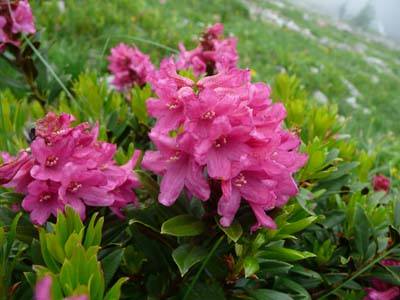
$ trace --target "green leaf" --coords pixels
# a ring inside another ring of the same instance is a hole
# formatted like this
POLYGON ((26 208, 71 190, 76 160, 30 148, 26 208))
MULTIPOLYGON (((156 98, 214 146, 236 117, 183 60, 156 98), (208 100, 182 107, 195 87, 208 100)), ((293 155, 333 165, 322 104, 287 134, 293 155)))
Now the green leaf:
POLYGON ((187 273, 192 266, 201 261, 207 256, 207 250, 201 247, 196 246, 188 244, 184 244, 175 249, 172 254, 173 259, 178 267, 182 277, 187 273))
POLYGON ((372 233, 372 228, 369 219, 361 205, 357 204, 355 209, 354 220, 354 225, 355 245, 357 250, 360 254, 364 259, 368 249, 369 243, 369 239, 372 233))
POLYGON ((17 228, 18 223, 22 215, 22 214, 20 211, 15 217, 12 222, 10 230, 7 235, 7 243, 5 253, 5 257, 7 257, 9 256, 13 245, 16 238, 17 228))
POLYGON ((294 265, 292 269, 291 270, 290 269, 291 273, 295 273, 306 277, 312 279, 317 279, 321 281, 322 281, 321 275, 319 273, 306 268, 300 265, 294 265))
POLYGON ((179 236, 195 236, 201 234, 205 229, 205 225, 201 221, 194 217, 190 215, 180 215, 167 220, 163 223, 161 227, 161 233, 170 235, 179 236))
POLYGON ((258 262, 260 265, 260 272, 262 272, 270 275, 277 275, 288 274, 288 273, 293 267, 293 265, 286 262, 278 261, 279 260, 265 259, 259 259, 258 262))
POLYGON ((147 123, 148 119, 147 109, 146 108, 146 101, 151 95, 151 91, 148 85, 141 89, 139 86, 135 85, 134 89, 131 90, 131 100, 130 102, 132 111, 140 122, 145 123, 147 123))
POLYGON ((287 294, 273 290, 267 289, 260 289, 256 291, 251 293, 251 296, 255 298, 257 300, 292 300, 294 299, 287 294))
POLYGON ((217 224, 220 229, 233 241, 236 243, 239 240, 243 233, 243 230, 241 224, 236 220, 235 219, 229 227, 224 227, 219 224, 219 221, 217 221, 217 224))
POLYGON ((284 286, 291 291, 297 294, 297 295, 296 299, 309 300, 311 300, 311 297, 307 290, 301 285, 298 283, 290 279, 282 277, 278 277, 276 281, 275 280, 275 285, 280 287, 283 290, 287 290, 282 288, 284 286))
POLYGON ((70 293, 78 286, 79 282, 78 271, 77 266, 72 265, 70 261, 66 260, 65 260, 60 271, 60 272, 59 276, 61 285, 65 293, 69 294, 70 293))
POLYGON ((89 248, 91 246, 99 246, 101 242, 102 227, 104 222, 104 218, 101 218, 95 223, 98 213, 94 213, 87 227, 85 236, 84 243, 85 248, 89 248))
POLYGON ((119 300, 121 295, 121 288, 122 284, 128 280, 130 278, 124 277, 119 279, 107 293, 104 298, 104 300, 119 300))
MULTIPOLYGON (((196 284, 193 290, 188 299, 193 300, 219 300, 226 299, 226 297, 223 289, 220 284, 219 284, 215 281, 204 283, 206 282, 200 282, 196 284)), ((175 300, 180 300, 183 298, 175 298, 175 300)))
POLYGON ((50 253, 48 247, 47 248, 46 232, 42 227, 39 232, 40 242, 40 246, 43 259, 46 264, 47 267, 54 273, 58 273, 60 268, 50 253))
POLYGON ((332 180, 339 178, 348 173, 359 165, 359 162, 350 162, 346 163, 342 163, 337 166, 337 170, 331 173, 325 180, 329 181, 332 180))
POLYGON ((84 228, 84 226, 78 214, 72 207, 68 206, 66 206, 65 213, 68 230, 70 233, 74 231, 78 233, 84 228))
POLYGON ((306 228, 316 221, 318 218, 318 216, 311 216, 306 218, 305 218, 295 222, 287 224, 282 227, 281 228, 279 232, 281 234, 289 234, 289 235, 300 231, 306 228))
POLYGON ((81 244, 81 235, 80 235, 75 232, 71 234, 68 239, 64 246, 65 253, 65 257, 69 259, 70 258, 72 257, 75 252, 76 247, 80 246, 81 244))
POLYGON ((4 246, 3 245, 5 238, 5 232, 3 227, 0 227, 0 248, 4 246))
POLYGON ((53 258, 61 264, 62 264, 65 258, 65 255, 63 247, 59 244, 57 240, 57 236, 54 234, 47 234, 46 237, 46 243, 47 247, 53 258))
POLYGON ((60 245, 64 245, 66 242, 69 236, 69 234, 65 216, 64 215, 61 211, 58 211, 57 217, 57 221, 54 227, 54 231, 56 232, 57 240, 60 245))
POLYGON ((278 246, 271 246, 264 250, 257 253, 257 256, 264 258, 279 260, 280 260, 288 262, 300 260, 312 257, 315 257, 316 255, 310 252, 306 251, 299 251, 278 246))
POLYGON ((397 200, 394 200, 393 217, 393 224, 396 229, 400 232, 400 200, 396 199, 397 200))
POLYGON ((108 285, 115 274, 121 262, 122 258, 124 254, 124 249, 119 248, 112 252, 104 258, 101 262, 104 274, 105 284, 105 286, 109 286, 108 285))
POLYGON ((259 269, 259 265, 256 258, 251 256, 247 256, 244 260, 244 264, 245 276, 246 278, 256 273, 259 269))

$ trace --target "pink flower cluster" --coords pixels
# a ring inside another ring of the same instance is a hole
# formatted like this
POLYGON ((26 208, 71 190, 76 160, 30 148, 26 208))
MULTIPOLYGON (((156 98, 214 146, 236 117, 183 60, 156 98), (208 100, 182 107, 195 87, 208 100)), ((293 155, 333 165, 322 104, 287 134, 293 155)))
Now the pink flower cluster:
POLYGON ((34 34, 36 31, 34 23, 32 12, 28 1, 14 1, 0 0, 0 53, 4 52, 7 44, 12 44, 15 46, 20 47, 20 33, 29 34, 34 34))
POLYGON ((175 65, 172 59, 166 59, 161 62, 160 70, 154 73, 149 80, 159 99, 151 98, 147 100, 148 113, 158 119, 149 136, 159 151, 147 151, 142 162, 142 166, 162 176, 159 202, 165 205, 172 205, 185 187, 188 193, 206 201, 210 198, 210 182, 220 186, 222 193, 218 203, 218 213, 221 217, 220 223, 224 226, 230 226, 243 198, 253 210, 257 221, 252 230, 259 227, 276 228, 276 223, 264 212, 287 203, 289 197, 294 195, 299 191, 292 176, 308 159, 307 155, 298 153, 300 139, 281 127, 286 115, 285 107, 280 103, 272 104, 270 98, 270 87, 263 83, 251 83, 249 70, 232 69, 213 76, 206 77, 195 83, 190 79, 177 74, 175 65))
POLYGON ((135 83, 140 86, 144 85, 147 81, 148 76, 154 69, 154 67, 150 60, 148 55, 143 54, 136 46, 132 48, 123 43, 111 49, 111 54, 108 59, 110 63, 108 67, 109 70, 114 76, 112 83, 119 91, 125 91, 133 86, 135 83))
POLYGON ((182 43, 179 44, 179 48, 181 52, 177 62, 177 69, 186 69, 193 68, 193 73, 197 76, 206 73, 210 75, 236 68, 238 59, 238 54, 236 50, 236 46, 237 38, 230 38, 224 39, 222 38, 224 29, 222 24, 218 23, 208 28, 202 35, 199 46, 191 51, 187 51, 182 43))
POLYGON ((30 213, 33 223, 43 225, 52 213, 55 217, 59 211, 64 211, 65 206, 69 205, 78 212, 82 219, 85 217, 86 206, 108 206, 117 214, 121 216, 120 208, 124 207, 129 203, 136 203, 135 193, 131 190, 140 186, 139 182, 132 171, 139 156, 139 151, 135 152, 132 158, 124 166, 117 166, 113 160, 117 146, 106 142, 97 141, 98 133, 98 126, 97 122, 91 129, 89 123, 82 123, 74 127, 69 126, 75 120, 73 116, 65 113, 58 115, 49 111, 46 117, 36 122, 36 138, 31 144, 30 150, 21 150, 17 157, 13 157, 6 153, 1 153, 4 162, 0 167, 0 184, 6 187, 13 187, 15 191, 26 195, 22 202, 22 208, 30 213))
MULTIPOLYGON (((394 285, 383 281, 378 279, 372 278, 371 282, 374 288, 365 288, 368 294, 363 300, 393 300, 398 299, 398 296, 400 296, 400 288, 394 285)), ((383 259, 380 263, 386 266, 395 266, 400 267, 400 262, 396 260, 390 259, 383 259)))

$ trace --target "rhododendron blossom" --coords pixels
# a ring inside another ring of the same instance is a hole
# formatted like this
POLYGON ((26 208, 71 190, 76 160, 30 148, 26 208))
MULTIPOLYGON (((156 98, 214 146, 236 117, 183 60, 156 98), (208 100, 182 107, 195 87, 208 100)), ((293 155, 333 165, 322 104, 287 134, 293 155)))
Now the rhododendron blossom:
POLYGON ((176 200, 183 189, 206 202, 210 197, 210 181, 215 186, 220 186, 222 195, 218 204, 218 214, 222 217, 220 221, 222 226, 230 226, 243 198, 253 211, 257 221, 250 230, 255 230, 259 227, 276 228, 275 222, 264 212, 285 204, 289 198, 298 192, 297 186, 291 175, 307 162, 307 155, 298 153, 300 139, 290 132, 281 128, 286 114, 285 108, 281 103, 271 104, 269 86, 263 83, 251 83, 249 70, 231 69, 202 79, 196 83, 178 74, 171 58, 161 62, 160 70, 151 75, 150 82, 158 97, 147 100, 148 113, 157 120, 149 136, 159 151, 146 151, 142 166, 162 176, 159 200, 163 205, 172 205, 176 200))
POLYGON ((12 1, 6 1, 2 0, 0 3, 0 52, 3 52, 5 50, 7 43, 12 44, 15 46, 20 47, 21 43, 20 38, 20 33, 27 34, 34 34, 36 31, 32 12, 28 1, 24 1, 22 0, 14 2, 12 1))
POLYGON ((132 189, 139 187, 140 183, 132 171, 138 159, 139 151, 135 151, 133 157, 124 166, 117 166, 113 160, 117 146, 104 142, 97 141, 98 129, 97 122, 91 130, 89 123, 83 123, 71 128, 71 123, 76 119, 72 116, 64 113, 60 115, 49 112, 44 119, 38 120, 36 130, 36 137, 31 144, 30 151, 22 150, 17 157, 13 157, 6 153, 2 153, 3 163, 0 167, 0 183, 6 187, 14 187, 16 191, 26 195, 22 202, 22 209, 30 212, 32 221, 37 224, 44 224, 51 215, 56 216, 59 211, 64 211, 65 206, 68 205, 78 212, 82 219, 85 219, 86 206, 106 206, 111 208, 117 215, 122 216, 120 209, 131 203, 136 204, 136 198, 132 189))
POLYGON ((179 44, 179 48, 181 52, 178 59, 177 64, 178 69, 186 69, 193 68, 193 73, 198 76, 205 73, 211 75, 234 68, 236 68, 238 58, 238 54, 236 50, 236 45, 237 39, 235 38, 222 39, 223 31, 223 24, 218 23, 207 28, 200 38, 200 45, 196 48, 188 52, 182 43, 179 44))
POLYGON ((136 46, 132 48, 123 43, 111 49, 111 54, 108 59, 110 63, 108 67, 109 70, 114 76, 112 83, 119 91, 126 91, 135 84, 142 86, 148 81, 147 78, 154 69, 154 67, 150 60, 148 55, 143 54, 136 46))

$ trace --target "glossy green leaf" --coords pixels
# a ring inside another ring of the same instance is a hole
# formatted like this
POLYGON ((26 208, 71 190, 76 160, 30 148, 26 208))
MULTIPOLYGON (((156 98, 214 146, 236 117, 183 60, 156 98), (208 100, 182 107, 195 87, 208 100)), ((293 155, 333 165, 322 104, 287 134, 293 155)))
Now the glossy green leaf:
POLYGON ((393 201, 393 224, 396 229, 400 232, 400 200, 398 199, 397 199, 393 201))
POLYGON ((122 258, 124 254, 124 249, 119 248, 109 254, 104 258, 103 258, 101 262, 104 275, 105 282, 105 286, 109 286, 108 285, 115 274, 121 262, 122 258))
POLYGON ((104 298, 104 300, 119 300, 121 296, 121 288, 122 284, 128 280, 130 278, 124 277, 119 279, 118 280, 106 294, 104 298))
POLYGON ((207 250, 201 247, 196 246, 188 244, 184 244, 175 249, 172 254, 173 259, 178 267, 182 277, 189 271, 191 267, 204 259, 207 255, 207 250))
POLYGON ((275 283, 276 287, 277 285, 282 290, 289 290, 296 294, 296 299, 307 300, 312 300, 311 296, 308 292, 302 285, 295 281, 288 278, 282 277, 278 277, 275 283), (285 287, 287 288, 282 288, 285 287))
POLYGON ((362 258, 364 258, 368 250, 369 243, 369 239, 372 233, 372 229, 371 226, 370 221, 363 208, 361 205, 357 204, 355 209, 354 220, 354 225, 355 245, 357 250, 360 254, 362 258))
POLYGON ((293 267, 293 265, 286 262, 270 259, 258 259, 258 262, 260 266, 260 271, 269 275, 277 275, 288 274, 289 272, 293 267))
POLYGON ((201 234, 205 229, 205 225, 201 221, 194 217, 190 215, 179 215, 168 220, 163 223, 161 227, 161 233, 170 235, 179 236, 195 236, 201 234))
POLYGON ((292 234, 301 231, 306 228, 312 224, 317 220, 318 220, 318 216, 312 216, 308 217, 292 223, 286 224, 280 229, 279 233, 282 234, 292 234))
POLYGON ((217 220, 217 223, 219 227, 230 239, 236 243, 239 240, 243 233, 243 230, 241 224, 236 220, 235 219, 229 227, 223 227, 217 220))
POLYGON ((293 300, 293 298, 287 294, 274 290, 266 289, 260 289, 251 293, 251 296, 254 297, 255 300, 293 300))
POLYGON ((316 255, 310 252, 306 251, 299 251, 292 249, 282 247, 278 246, 271 246, 266 249, 267 250, 260 251, 257 255, 263 258, 273 259, 278 260, 289 262, 306 259, 308 258, 315 257, 316 255))
POLYGON ((44 229, 41 229, 39 232, 40 240, 40 244, 42 256, 48 268, 54 273, 58 273, 59 269, 59 267, 58 265, 51 254, 47 246, 47 244, 46 233, 44 229))
POLYGON ((103 222, 104 224, 104 218, 99 218, 96 223, 96 220, 98 213, 95 213, 92 217, 86 229, 86 232, 84 242, 84 246, 87 248, 91 246, 99 246, 101 242, 102 232, 103 222))
POLYGON ((243 267, 244 265, 245 276, 246 278, 256 273, 259 269, 259 265, 256 258, 251 256, 247 256, 246 258, 245 256, 243 267))

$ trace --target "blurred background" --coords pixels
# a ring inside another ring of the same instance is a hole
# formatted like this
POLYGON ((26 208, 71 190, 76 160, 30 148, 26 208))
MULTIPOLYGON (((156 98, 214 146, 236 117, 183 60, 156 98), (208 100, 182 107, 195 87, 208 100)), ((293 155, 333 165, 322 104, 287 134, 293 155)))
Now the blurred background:
POLYGON ((321 1, 317 0, 291 0, 291 3, 295 4, 299 4, 306 8, 319 13, 328 15, 334 19, 341 20, 360 28, 373 31, 393 39, 400 41, 400 1, 396 0, 325 0, 321 1))

